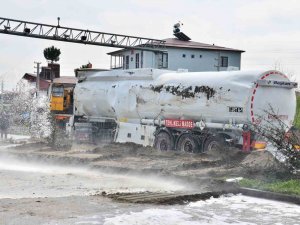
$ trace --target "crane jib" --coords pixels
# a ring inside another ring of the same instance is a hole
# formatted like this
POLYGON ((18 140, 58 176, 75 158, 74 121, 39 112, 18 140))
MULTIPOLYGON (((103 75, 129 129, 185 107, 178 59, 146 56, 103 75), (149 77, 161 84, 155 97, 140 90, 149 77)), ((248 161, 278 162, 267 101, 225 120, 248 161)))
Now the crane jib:
POLYGON ((52 25, 19 20, 12 19, 0 17, 0 33, 11 35, 52 40, 92 45, 111 47, 131 49, 138 49, 148 51, 154 51, 158 52, 165 51, 165 41, 163 40, 142 37, 118 34, 95 31, 90 30, 86 29, 81 29, 61 26, 59 25, 52 25))

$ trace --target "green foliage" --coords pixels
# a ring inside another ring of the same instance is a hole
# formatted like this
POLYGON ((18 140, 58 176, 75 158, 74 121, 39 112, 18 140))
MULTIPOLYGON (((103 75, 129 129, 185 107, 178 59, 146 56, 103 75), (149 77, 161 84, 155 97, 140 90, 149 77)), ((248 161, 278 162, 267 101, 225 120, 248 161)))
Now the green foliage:
POLYGON ((49 47, 44 49, 44 56, 46 59, 51 61, 51 63, 58 61, 59 61, 59 57, 61 53, 60 49, 56 48, 53 46, 49 47))
POLYGON ((299 129, 300 129, 300 96, 297 96, 297 105, 295 118, 294 122, 294 126, 299 129))
POLYGON ((258 189, 262 190, 275 192, 287 194, 298 195, 300 196, 300 180, 298 179, 292 179, 284 181, 277 180, 273 181, 266 181, 251 179, 244 179, 239 182, 239 184, 243 187, 258 189))

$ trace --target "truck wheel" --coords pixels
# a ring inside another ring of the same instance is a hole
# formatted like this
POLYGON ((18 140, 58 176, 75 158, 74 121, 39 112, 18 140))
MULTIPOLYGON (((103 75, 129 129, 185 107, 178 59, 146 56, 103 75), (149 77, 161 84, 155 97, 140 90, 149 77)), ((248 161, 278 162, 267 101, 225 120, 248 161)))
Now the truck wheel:
POLYGON ((179 139, 176 150, 179 151, 192 153, 196 153, 199 152, 199 145, 197 141, 196 137, 190 134, 183 134, 179 139))
POLYGON ((204 152, 213 151, 217 151, 222 150, 225 146, 225 142, 223 137, 219 136, 211 136, 209 137, 208 137, 204 144, 204 152))
POLYGON ((166 132, 161 132, 157 134, 155 138, 155 142, 154 147, 159 150, 161 151, 165 151, 172 150, 174 149, 174 145, 173 138, 166 132))

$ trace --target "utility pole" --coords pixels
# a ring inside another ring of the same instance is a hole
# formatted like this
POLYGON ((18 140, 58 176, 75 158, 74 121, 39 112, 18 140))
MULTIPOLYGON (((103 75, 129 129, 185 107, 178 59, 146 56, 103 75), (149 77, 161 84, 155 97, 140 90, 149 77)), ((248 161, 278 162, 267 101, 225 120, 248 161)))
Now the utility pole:
POLYGON ((36 96, 40 95, 39 94, 40 88, 40 75, 39 77, 40 71, 40 66, 41 62, 35 62, 33 63, 37 65, 33 68, 36 68, 37 69, 36 72, 37 76, 36 81, 36 86, 37 92, 36 96))
POLYGON ((3 112, 4 104, 4 82, 2 78, 1 87, 1 108, 3 112))

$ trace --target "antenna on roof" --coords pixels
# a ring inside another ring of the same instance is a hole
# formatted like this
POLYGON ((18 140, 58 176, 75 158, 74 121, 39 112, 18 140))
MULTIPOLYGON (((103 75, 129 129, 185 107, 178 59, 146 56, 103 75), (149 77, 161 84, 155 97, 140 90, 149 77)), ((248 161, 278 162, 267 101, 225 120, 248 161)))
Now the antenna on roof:
POLYGON ((179 21, 179 22, 173 25, 173 35, 177 37, 179 40, 184 41, 189 41, 192 39, 190 38, 182 32, 180 31, 180 27, 184 24, 182 23, 179 21))

